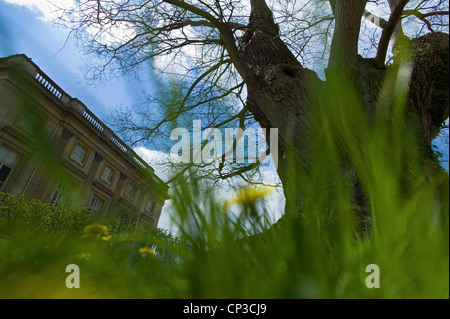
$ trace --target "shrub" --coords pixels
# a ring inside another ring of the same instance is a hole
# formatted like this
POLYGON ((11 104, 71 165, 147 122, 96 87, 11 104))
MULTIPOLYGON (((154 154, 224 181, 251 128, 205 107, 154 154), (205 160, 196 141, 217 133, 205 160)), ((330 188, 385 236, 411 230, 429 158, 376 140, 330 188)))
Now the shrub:
POLYGON ((38 200, 28 200, 23 196, 18 197, 4 193, 0 193, 0 234, 5 237, 13 236, 15 234, 22 233, 21 236, 25 233, 42 236, 57 233, 73 234, 82 231, 85 226, 92 222, 89 212, 87 209, 60 206, 42 202, 38 200))

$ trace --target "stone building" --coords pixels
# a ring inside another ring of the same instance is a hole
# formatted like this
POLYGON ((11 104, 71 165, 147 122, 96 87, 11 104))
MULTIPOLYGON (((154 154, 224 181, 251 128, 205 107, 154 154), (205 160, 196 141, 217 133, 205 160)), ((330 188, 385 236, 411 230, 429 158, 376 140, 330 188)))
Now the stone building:
POLYGON ((145 162, 101 121, 79 100, 68 95, 44 73, 26 56, 21 54, 0 58, 0 192, 8 193, 58 204, 88 207, 99 220, 118 219, 126 224, 135 223, 144 228, 157 227, 162 207, 167 197, 168 186, 156 176, 153 169, 145 162))

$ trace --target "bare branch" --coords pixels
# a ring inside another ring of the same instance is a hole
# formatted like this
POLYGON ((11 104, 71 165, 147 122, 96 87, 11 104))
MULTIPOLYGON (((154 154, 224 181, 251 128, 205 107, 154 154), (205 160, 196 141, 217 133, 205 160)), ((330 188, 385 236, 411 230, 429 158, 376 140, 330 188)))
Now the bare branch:
POLYGON ((197 7, 180 0, 163 0, 166 2, 189 11, 202 17, 207 20, 220 32, 221 38, 236 68, 240 74, 244 81, 250 77, 252 73, 246 64, 241 57, 241 56, 236 45, 234 37, 228 25, 224 23, 217 19, 209 13, 200 9, 197 7))
POLYGON ((375 58, 375 64, 377 68, 384 68, 389 43, 397 25, 401 19, 401 16, 404 8, 409 1, 410 0, 401 0, 398 4, 394 9, 391 14, 387 24, 382 33, 379 43, 376 57, 375 58))
POLYGON ((434 31, 431 22, 427 19, 428 17, 439 16, 449 15, 449 11, 436 11, 432 12, 422 13, 418 10, 404 10, 403 13, 403 17, 414 16, 423 22, 424 22, 428 29, 432 32, 434 31))

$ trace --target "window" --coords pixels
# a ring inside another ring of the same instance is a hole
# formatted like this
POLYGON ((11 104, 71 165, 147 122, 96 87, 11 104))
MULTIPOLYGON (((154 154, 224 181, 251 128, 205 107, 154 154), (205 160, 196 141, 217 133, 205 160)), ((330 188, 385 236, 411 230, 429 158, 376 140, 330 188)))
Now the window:
POLYGON ((66 186, 64 182, 60 181, 57 184, 55 189, 52 194, 50 198, 50 203, 55 204, 53 203, 59 202, 63 203, 65 199, 65 190, 66 186))
POLYGON ((93 211, 94 216, 96 216, 100 210, 102 206, 103 202, 102 200, 98 198, 94 195, 95 196, 92 196, 89 206, 89 209, 92 213, 93 211))
POLYGON ((35 132, 38 127, 40 120, 41 122, 41 117, 39 116, 34 112, 29 109, 25 109, 17 120, 16 125, 30 133, 31 133, 35 132))
POLYGON ((5 165, 0 163, 0 189, 1 189, 6 180, 10 173, 12 169, 9 167, 5 165))
POLYGON ((76 162, 82 165, 84 164, 84 161, 87 153, 87 149, 79 144, 76 144, 71 154, 70 158, 76 162))
POLYGON ((10 174, 18 159, 18 154, 9 149, 4 146, 0 146, 0 190, 10 174))
POLYGON ((77 185, 74 181, 67 178, 59 179, 50 197, 50 203, 54 204, 58 202, 62 204, 66 203, 69 199, 71 201, 75 199, 77 194, 77 185))
POLYGON ((5 164, 7 165, 14 166, 16 163, 18 158, 18 154, 14 152, 8 148, 4 146, 0 146, 0 161, 5 164))
POLYGON ((117 222, 121 223, 125 223, 127 216, 125 213, 121 212, 119 212, 116 216, 116 218, 115 218, 117 222))
POLYGON ((145 210, 146 213, 152 214, 153 202, 149 200, 146 205, 145 210))
POLYGON ((111 184, 113 175, 113 171, 114 172, 111 166, 107 165, 106 164, 102 172, 101 177, 102 180, 110 184, 111 184))
POLYGON ((135 191, 136 189, 134 185, 130 184, 128 184, 125 191, 125 195, 131 199, 135 198, 134 197, 135 191))

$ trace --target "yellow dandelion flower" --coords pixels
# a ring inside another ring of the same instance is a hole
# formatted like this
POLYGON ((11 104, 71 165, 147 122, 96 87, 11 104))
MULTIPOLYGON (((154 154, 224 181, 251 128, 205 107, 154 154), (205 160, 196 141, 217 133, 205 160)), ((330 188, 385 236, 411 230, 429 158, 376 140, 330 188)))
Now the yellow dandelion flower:
POLYGON ((145 255, 151 256, 155 256, 156 255, 155 251, 150 248, 151 247, 146 246, 139 248, 139 253, 141 253, 145 255))
POLYGON ((233 204, 241 204, 245 206, 253 206, 256 201, 257 200, 266 196, 272 192, 273 191, 269 188, 265 187, 258 188, 254 187, 247 187, 249 188, 244 188, 239 191, 234 198, 231 199, 226 202, 226 206, 229 206, 233 204))
POLYGON ((84 230, 82 237, 84 238, 95 239, 99 239, 107 241, 112 237, 109 235, 109 231, 107 226, 96 223, 97 224, 92 224, 85 227, 84 230))

